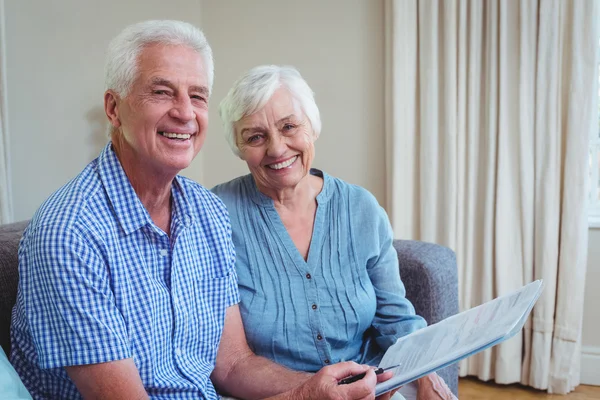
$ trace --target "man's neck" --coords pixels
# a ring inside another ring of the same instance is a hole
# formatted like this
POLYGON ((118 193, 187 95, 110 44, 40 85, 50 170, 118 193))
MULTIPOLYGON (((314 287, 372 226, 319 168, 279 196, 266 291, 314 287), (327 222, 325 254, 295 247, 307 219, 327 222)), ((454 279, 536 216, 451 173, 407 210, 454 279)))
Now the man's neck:
POLYGON ((171 209, 171 187, 175 174, 162 171, 157 171, 150 165, 145 165, 139 160, 135 156, 133 152, 117 138, 113 138, 113 148, 118 159, 136 194, 150 215, 154 223, 168 235, 170 234, 171 209))

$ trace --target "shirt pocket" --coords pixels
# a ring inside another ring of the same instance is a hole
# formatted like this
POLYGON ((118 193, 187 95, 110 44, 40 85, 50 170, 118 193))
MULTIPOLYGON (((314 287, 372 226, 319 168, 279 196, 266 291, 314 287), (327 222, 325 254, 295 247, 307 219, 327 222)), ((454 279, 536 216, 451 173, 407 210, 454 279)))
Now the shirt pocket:
POLYGON ((198 340, 208 345, 216 351, 219 344, 224 324, 225 313, 228 305, 228 287, 230 283, 231 275, 212 278, 197 278, 193 283, 192 313, 195 317, 194 321, 198 332, 198 340))

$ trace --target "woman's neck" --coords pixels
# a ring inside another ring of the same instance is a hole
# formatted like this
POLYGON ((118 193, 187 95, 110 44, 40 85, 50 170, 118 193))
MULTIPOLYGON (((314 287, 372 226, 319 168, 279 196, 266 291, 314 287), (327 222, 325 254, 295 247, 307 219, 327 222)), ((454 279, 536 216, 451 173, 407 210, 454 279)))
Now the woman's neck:
POLYGON ((299 181, 297 185, 293 187, 283 188, 279 190, 275 189, 269 189, 258 187, 259 191, 272 199, 274 203, 275 208, 280 209, 285 209, 289 211, 301 210, 305 210, 308 205, 315 201, 316 197, 321 191, 323 187, 323 179, 309 174, 299 181))

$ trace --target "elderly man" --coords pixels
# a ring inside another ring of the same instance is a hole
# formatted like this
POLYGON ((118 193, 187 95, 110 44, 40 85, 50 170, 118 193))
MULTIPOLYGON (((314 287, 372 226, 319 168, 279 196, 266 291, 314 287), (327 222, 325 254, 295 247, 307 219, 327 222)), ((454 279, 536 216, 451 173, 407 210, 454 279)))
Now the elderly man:
POLYGON ((230 224, 224 204, 201 186, 176 174, 189 165, 202 146, 208 123, 208 101, 213 79, 212 52, 201 31, 188 24, 174 21, 150 21, 128 27, 109 45, 104 103, 111 130, 111 143, 75 178, 51 196, 38 210, 24 234, 19 251, 20 281, 12 323, 12 362, 34 398, 109 398, 113 399, 164 398, 218 398, 215 387, 224 393, 245 398, 372 398, 377 376, 368 367, 348 362, 324 368, 313 376, 288 370, 252 353, 247 344, 237 304, 239 299, 230 224), (354 384, 338 385, 340 378, 366 371, 366 377, 354 384))

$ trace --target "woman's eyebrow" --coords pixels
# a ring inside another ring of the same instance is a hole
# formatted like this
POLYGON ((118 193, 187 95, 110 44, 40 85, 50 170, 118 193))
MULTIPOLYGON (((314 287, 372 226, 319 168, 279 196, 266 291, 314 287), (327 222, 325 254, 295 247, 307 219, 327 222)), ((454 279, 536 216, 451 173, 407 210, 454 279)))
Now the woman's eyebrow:
POLYGON ((287 121, 291 119, 295 119, 296 117, 296 115, 295 114, 291 114, 282 118, 277 121, 279 123, 287 121))
POLYGON ((261 126, 253 126, 251 127, 247 127, 242 129, 240 133, 241 137, 242 136, 245 134, 260 132, 264 130, 265 129, 261 126))

